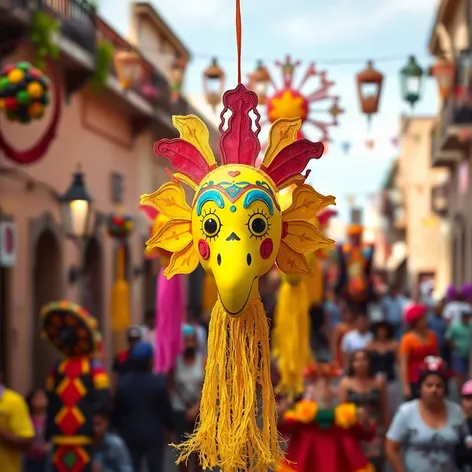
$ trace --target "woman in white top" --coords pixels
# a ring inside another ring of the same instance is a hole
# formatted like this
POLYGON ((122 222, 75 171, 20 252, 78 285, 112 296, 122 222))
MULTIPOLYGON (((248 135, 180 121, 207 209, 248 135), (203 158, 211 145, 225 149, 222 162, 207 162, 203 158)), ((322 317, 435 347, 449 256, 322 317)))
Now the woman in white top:
MULTIPOLYGON (((175 430, 178 436, 177 441, 182 441, 186 435, 192 433, 195 425, 195 421, 199 411, 201 394, 203 384, 206 359, 198 350, 197 332, 192 325, 186 324, 183 326, 184 346, 184 351, 177 359, 174 369, 169 372, 169 386, 172 405, 174 416, 174 424, 175 430)), ((179 468, 180 472, 187 472, 190 468, 191 464, 179 464, 179 468)), ((202 470, 199 466, 197 461, 195 461, 195 472, 202 470)))

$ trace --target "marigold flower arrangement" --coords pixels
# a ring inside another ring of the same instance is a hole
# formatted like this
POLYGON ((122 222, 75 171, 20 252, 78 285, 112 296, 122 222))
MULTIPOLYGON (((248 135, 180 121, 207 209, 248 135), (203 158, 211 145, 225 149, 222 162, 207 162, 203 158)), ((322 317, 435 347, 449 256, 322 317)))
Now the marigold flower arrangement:
MULTIPOLYGON (((285 421, 290 422, 297 422, 307 424, 318 421, 318 414, 320 411, 316 402, 309 400, 302 400, 296 404, 293 408, 287 411, 284 416, 285 421)), ((356 425, 358 421, 357 409, 355 405, 351 403, 344 403, 333 408, 333 424, 344 429, 348 429, 356 425)))

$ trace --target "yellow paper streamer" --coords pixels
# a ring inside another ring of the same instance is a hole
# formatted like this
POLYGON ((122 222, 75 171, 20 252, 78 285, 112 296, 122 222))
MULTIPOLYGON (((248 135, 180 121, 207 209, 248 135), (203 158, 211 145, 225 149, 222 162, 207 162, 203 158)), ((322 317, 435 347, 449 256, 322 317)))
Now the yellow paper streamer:
POLYGON ((218 298, 211 315, 208 344, 209 350, 201 401, 200 414, 195 432, 183 443, 175 446, 181 453, 178 463, 187 461, 192 453, 198 453, 200 465, 205 469, 219 467, 225 472, 249 471, 262 472, 273 469, 282 457, 276 422, 276 409, 271 380, 270 368, 269 327, 261 300, 257 297, 251 301, 242 315, 238 317, 229 317, 218 298), (263 411, 265 418, 260 418, 263 411))
POLYGON ((295 284, 287 276, 282 276, 282 283, 280 287, 279 296, 274 318, 275 327, 272 334, 273 356, 278 362, 278 369, 281 377, 275 392, 288 396, 290 400, 304 391, 304 370, 308 363, 312 361, 310 341, 309 295, 305 281, 299 279, 295 284))
POLYGON ((116 254, 116 278, 111 290, 111 301, 110 305, 112 326, 112 330, 117 331, 122 331, 128 328, 130 324, 130 309, 129 305, 130 301, 130 292, 129 285, 125 278, 125 247, 120 244, 117 249, 116 254))

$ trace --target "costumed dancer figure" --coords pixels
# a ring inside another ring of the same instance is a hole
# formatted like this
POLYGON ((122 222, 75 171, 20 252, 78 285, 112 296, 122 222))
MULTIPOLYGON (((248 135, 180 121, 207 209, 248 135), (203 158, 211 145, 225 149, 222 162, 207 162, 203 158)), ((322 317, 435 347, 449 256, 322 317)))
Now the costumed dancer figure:
POLYGON ((68 301, 51 302, 41 309, 42 336, 54 345, 66 358, 56 363, 46 380, 46 388, 48 395, 47 423, 46 436, 53 446, 53 464, 55 472, 92 472, 91 451, 93 436, 92 411, 95 404, 107 404, 110 400, 109 379, 102 365, 97 358, 101 344, 101 338, 97 329, 97 321, 83 307, 68 301))
POLYGON ((175 171, 171 181, 152 194, 142 196, 140 204, 153 206, 169 219, 157 234, 147 242, 148 249, 159 248, 173 253, 163 275, 169 278, 177 274, 188 274, 195 270, 199 262, 214 277, 218 291, 218 299, 212 311, 209 328, 208 355, 199 416, 195 431, 185 442, 177 446, 181 452, 180 461, 186 461, 192 453, 197 453, 203 469, 219 467, 226 472, 242 470, 264 471, 275 466, 282 456, 276 422, 276 408, 270 370, 269 326, 258 291, 258 279, 270 270, 276 261, 280 271, 290 275, 309 274, 311 270, 304 255, 333 244, 310 221, 325 207, 334 203, 334 197, 324 197, 304 182, 307 177, 301 174, 311 159, 322 157, 323 144, 295 139, 303 121, 296 118, 278 120, 272 126, 264 159, 260 168, 254 166, 261 147, 258 138, 260 116, 257 109, 257 95, 240 85, 224 94, 219 146, 222 161, 219 168, 209 142, 209 132, 204 123, 195 115, 174 117, 173 122, 180 133, 180 139, 163 139, 154 145, 155 155, 168 158, 175 171), (279 191, 293 183, 297 184, 290 207, 282 212, 278 200, 279 191), (196 191, 190 207, 186 202, 182 182, 196 191))
POLYGON ((357 408, 353 403, 345 403, 335 406, 335 393, 331 383, 333 378, 339 375, 340 371, 335 364, 313 363, 306 369, 307 386, 304 398, 285 412, 279 426, 281 433, 288 437, 288 447, 286 456, 282 463, 277 467, 277 472, 310 472, 314 471, 333 472, 374 472, 363 451, 361 440, 371 440, 375 434, 375 425, 369 421, 365 411, 357 408))
POLYGON ((363 233, 363 228, 361 224, 361 210, 354 208, 351 214, 351 223, 347 229, 347 235, 348 241, 343 245, 338 248, 339 272, 339 277, 336 289, 336 293, 344 298, 351 306, 355 311, 360 312, 367 313, 367 306, 374 298, 374 293, 371 274, 372 269, 374 245, 364 243, 362 239, 363 233))
MULTIPOLYGON (((158 259, 160 265, 156 289, 156 307, 155 311, 156 321, 155 357, 154 372, 168 373, 175 365, 175 361, 182 351, 183 347, 182 328, 186 318, 185 314, 186 304, 184 281, 182 275, 177 275, 169 279, 164 274, 173 254, 161 249, 148 247, 145 251, 146 258, 158 259)), ((158 234, 169 219, 164 215, 151 206, 141 205, 141 208, 152 222, 151 238, 158 234)))
MULTIPOLYGON (((280 377, 276 390, 278 394, 286 396, 291 400, 302 393, 304 389, 304 379, 303 372, 306 366, 312 361, 310 329, 310 303, 313 299, 313 295, 308 289, 308 282, 312 291, 321 290, 323 286, 322 267, 316 260, 315 251, 307 256, 307 262, 313 270, 312 276, 278 274, 281 281, 274 319, 274 327, 272 335, 272 352, 280 377)), ((282 211, 290 207, 292 200, 292 192, 297 186, 293 185, 279 192, 279 200, 282 211)), ((309 222, 319 229, 318 218, 314 218, 309 222)), ((319 297, 322 299, 322 294, 313 294, 319 297)))

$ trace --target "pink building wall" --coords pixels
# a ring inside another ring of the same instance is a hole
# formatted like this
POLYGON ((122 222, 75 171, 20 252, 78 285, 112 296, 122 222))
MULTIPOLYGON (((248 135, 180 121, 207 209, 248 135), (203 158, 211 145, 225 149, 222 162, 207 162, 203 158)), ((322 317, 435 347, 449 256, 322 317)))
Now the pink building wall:
MULTIPOLYGON (((40 365, 42 371, 54 355, 47 351, 46 342, 38 342, 39 333, 36 327, 38 314, 35 305, 35 257, 33 220, 37 220, 36 228, 43 223, 37 222, 46 211, 52 215, 62 251, 59 275, 45 273, 39 276, 47 281, 37 282, 47 291, 47 285, 60 285, 54 293, 71 300, 81 302, 80 282, 71 286, 67 280, 68 269, 73 265, 81 265, 79 248, 61 235, 60 206, 48 191, 49 187, 62 194, 71 183, 72 176, 79 163, 85 175, 86 186, 95 200, 95 209, 107 214, 117 210, 111 199, 110 172, 120 172, 125 177, 124 206, 126 213, 135 214, 139 200, 138 159, 128 117, 105 92, 97 95, 89 91, 80 91, 71 98, 70 104, 63 103, 63 110, 56 138, 43 158, 37 163, 27 166, 19 166, 6 159, 0 150, 0 167, 17 169, 27 174, 33 183, 27 189, 25 183, 0 174, 0 207, 5 214, 13 217, 17 225, 18 249, 16 265, 7 271, 7 311, 4 325, 7 348, 6 361, 9 385, 23 393, 33 386, 33 365, 40 365)), ((106 349, 106 358, 110 359, 112 350, 108 307, 110 290, 113 278, 114 256, 113 241, 106 235, 106 228, 102 225, 97 236, 102 252, 103 313, 93 313, 101 319, 106 349)), ((2 116, 0 124, 10 143, 23 150, 34 143, 48 125, 53 104, 42 121, 25 126, 7 122, 2 116)), ((141 281, 139 277, 131 277, 131 314, 135 321, 141 320, 141 281)), ((136 231, 129 240, 132 267, 142 264, 142 240, 136 231)), ((11 61, 26 60, 29 52, 22 50, 11 61)))

